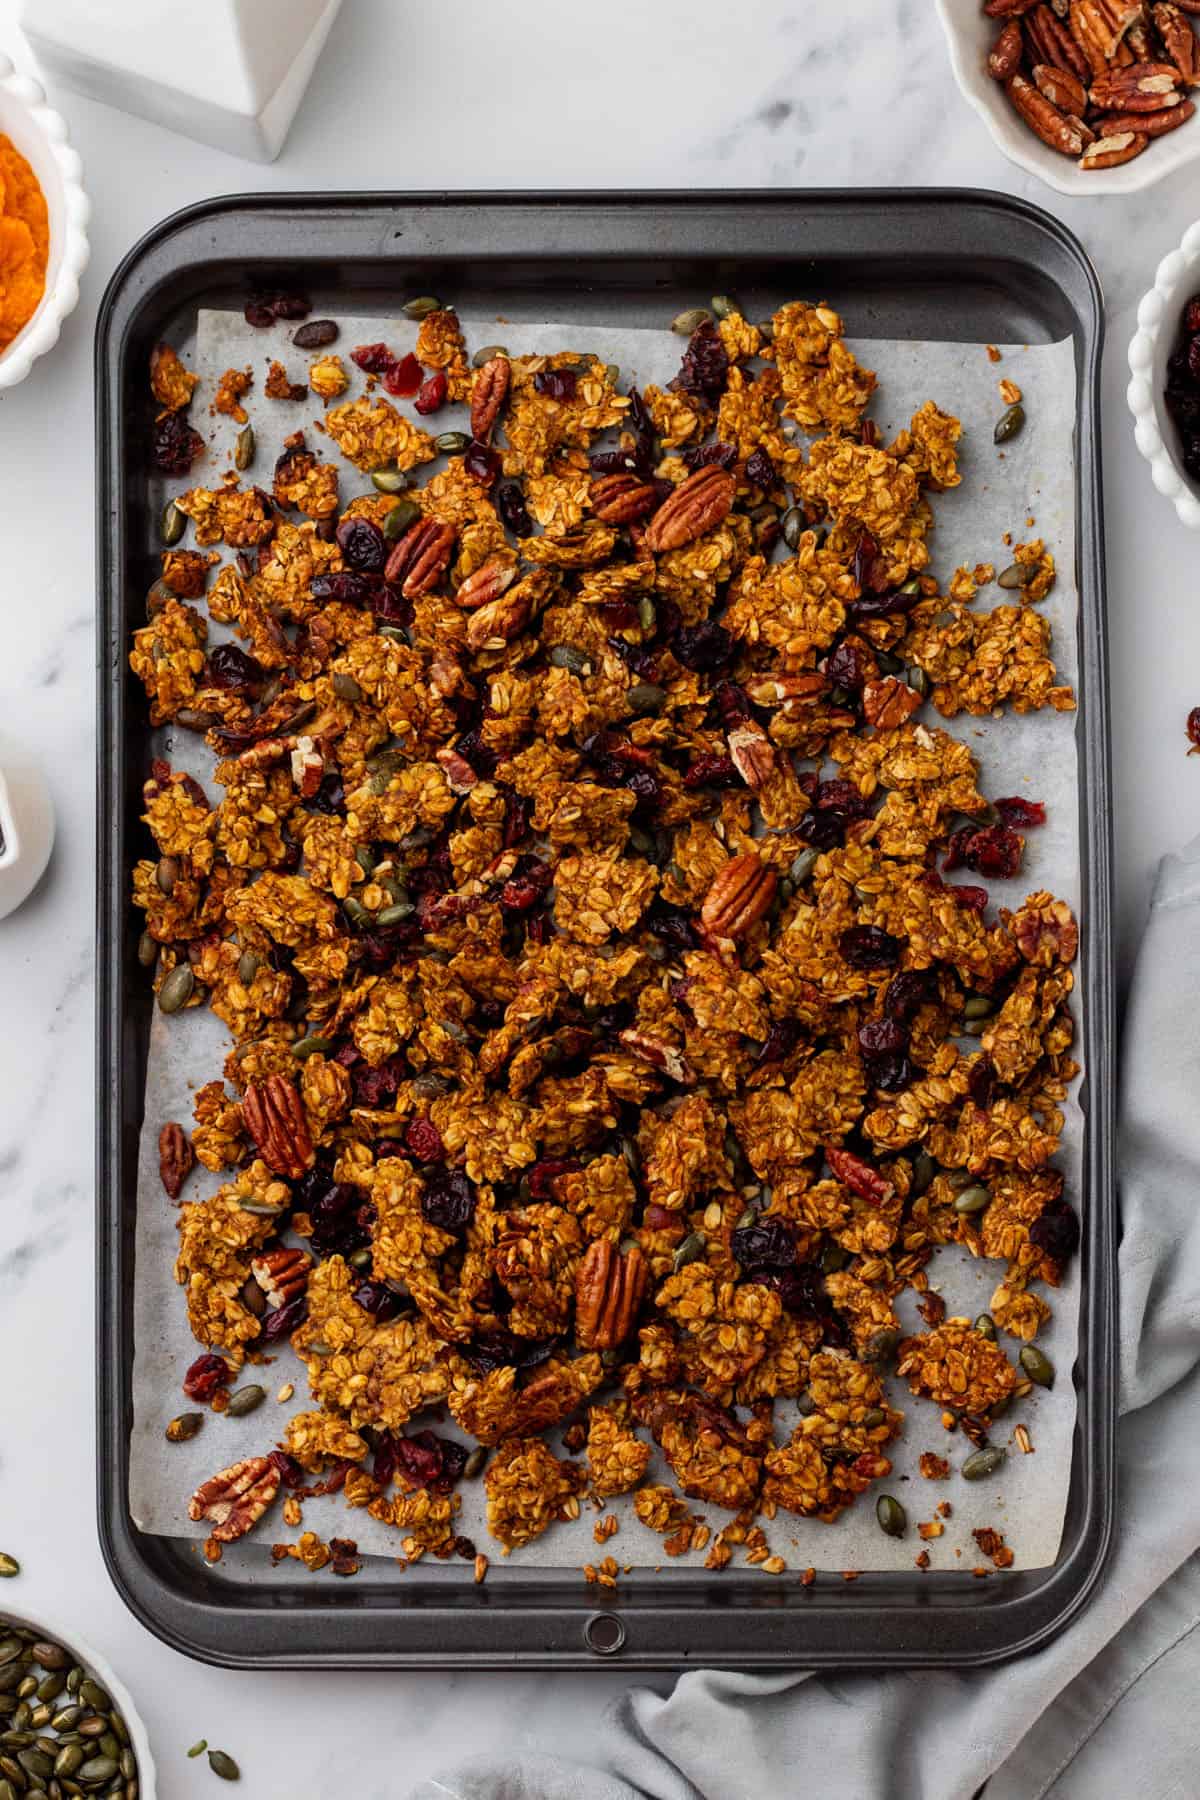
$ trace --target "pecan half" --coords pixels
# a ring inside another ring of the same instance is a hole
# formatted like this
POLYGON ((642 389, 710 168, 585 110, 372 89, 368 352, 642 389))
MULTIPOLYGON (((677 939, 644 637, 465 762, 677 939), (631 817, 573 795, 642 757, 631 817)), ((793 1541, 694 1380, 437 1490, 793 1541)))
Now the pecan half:
POLYGON ((997 38, 988 57, 988 73, 997 81, 1006 81, 1020 69, 1024 51, 1024 36, 1019 19, 1013 18, 1004 27, 997 38))
POLYGON ((242 1101, 242 1114, 247 1129, 264 1161, 273 1172, 289 1179, 298 1179, 313 1165, 315 1158, 304 1107, 295 1086, 284 1076, 272 1073, 261 1083, 249 1083, 242 1101))
POLYGON ((717 936, 734 939, 748 933, 768 912, 775 897, 777 878, 773 870, 761 862, 757 854, 747 852, 733 858, 718 872, 707 893, 701 911, 701 921, 706 930, 717 936))
POLYGON ((1054 15, 1049 6, 1041 4, 1024 21, 1024 31, 1033 59, 1042 63, 1067 69, 1085 84, 1089 80, 1092 72, 1090 61, 1069 29, 1054 15))
POLYGON ((858 1196, 873 1205, 885 1204, 895 1193, 895 1186, 868 1163, 849 1152, 835 1147, 826 1146, 824 1154, 832 1173, 858 1196))
POLYGON ((1151 112, 1178 106, 1183 98, 1176 89, 1180 79, 1179 70, 1172 64, 1142 63, 1123 68, 1110 68, 1096 78, 1091 87, 1092 104, 1103 111, 1130 112, 1151 112))
POLYGON ((275 1500, 280 1486, 280 1474, 267 1457, 246 1458, 219 1472, 197 1487, 188 1504, 188 1515, 193 1521, 208 1520, 213 1523, 212 1537, 223 1543, 233 1541, 245 1535, 259 1520, 275 1500))
POLYGON ((1014 107, 1038 137, 1050 148, 1064 155, 1078 157, 1083 148, 1083 141, 1080 133, 1072 128, 1065 117, 1023 76, 1016 75, 1005 84, 1005 90, 1014 107))
POLYGON ((194 1154, 190 1140, 180 1124, 173 1121, 165 1123, 160 1132, 158 1143, 161 1180, 165 1191, 172 1200, 178 1199, 184 1182, 194 1164, 194 1154))
POLYGON ((1190 86, 1200 84, 1200 45, 1188 20, 1177 5, 1161 0, 1150 8, 1155 26, 1161 37, 1167 54, 1185 83, 1190 86))
POLYGON ((1082 115, 1088 103, 1088 93, 1082 82, 1070 71, 1040 63, 1032 68, 1033 80, 1039 91, 1055 106, 1068 115, 1082 115))
POLYGON ((1109 138, 1126 133, 1135 133, 1148 139, 1159 137, 1175 130, 1194 116, 1196 109, 1194 102, 1187 101, 1169 110, 1152 113, 1106 114, 1100 122, 1103 128, 1103 137, 1109 138))
POLYGON ((746 785, 756 792, 764 787, 777 768, 777 756, 775 748, 760 725, 747 719, 726 733, 730 758, 746 785))
POLYGON ((649 1268, 640 1248, 634 1245, 623 1255, 608 1238, 592 1241, 577 1269, 575 1285, 577 1342, 586 1349, 613 1349, 623 1342, 632 1330, 647 1287, 649 1268))
POLYGON ((422 519, 413 525, 391 552, 385 568, 385 578, 389 583, 401 585, 401 591, 406 598, 418 598, 435 587, 449 564, 455 541, 455 532, 452 526, 433 519, 422 519))
POLYGON ((299 1248, 279 1247, 254 1258, 251 1263, 251 1273, 266 1297, 268 1306, 273 1311, 297 1298, 307 1290, 308 1275, 313 1259, 307 1252, 299 1248))
POLYGON ((904 723, 922 704, 922 696, 905 682, 891 676, 875 681, 866 682, 862 694, 863 713, 868 723, 882 730, 890 730, 904 723))
POLYGON ((510 377, 510 365, 508 357, 497 355, 484 364, 477 373, 472 393, 470 417, 472 436, 481 442, 487 441, 493 429, 508 392, 510 377))
POLYGON ((460 753, 449 747, 444 747, 435 752, 435 760, 442 768, 452 792, 459 795, 469 793, 477 784, 479 779, 472 767, 460 753))
POLYGON ((459 587, 455 597, 456 603, 469 611, 487 604, 496 599, 511 586, 517 575, 517 568, 515 563, 493 560, 486 563, 466 579, 459 587))
POLYGON ((534 590, 531 583, 523 582, 472 613, 467 625, 466 640, 471 651, 500 648, 521 632, 529 620, 534 598, 534 590))
POLYGON ((1023 15, 1031 10, 1037 0, 986 0, 983 10, 987 17, 1009 19, 1023 15))
POLYGON ((626 524, 644 518, 659 505, 659 494, 656 485, 630 473, 615 473, 593 481, 590 490, 590 504, 596 517, 609 524, 626 524))
POLYGON ((1087 58, 1094 74, 1099 74, 1115 62, 1127 62, 1133 59, 1123 42, 1125 34, 1141 17, 1141 4, 1126 4, 1113 0, 1071 0, 1068 17, 1069 29, 1087 58))
POLYGON ((681 484, 652 517, 645 531, 643 541, 646 548, 655 554, 687 545, 720 523, 730 511, 736 491, 735 476, 714 466, 697 470, 681 484))
POLYGON ((1100 170, 1121 165, 1133 159, 1144 151, 1150 141, 1147 135, 1130 130, 1099 138, 1084 152, 1079 161, 1079 167, 1086 171, 1100 170))

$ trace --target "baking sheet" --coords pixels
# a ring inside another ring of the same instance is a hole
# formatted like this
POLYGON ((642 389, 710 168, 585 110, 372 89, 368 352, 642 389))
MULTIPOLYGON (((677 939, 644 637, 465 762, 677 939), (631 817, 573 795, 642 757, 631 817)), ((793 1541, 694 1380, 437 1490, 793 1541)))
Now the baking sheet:
MULTIPOLYGON (((881 378, 871 412, 886 440, 930 397, 963 420, 962 486, 934 499, 933 569, 945 585, 958 565, 1012 560, 1003 538, 1042 536, 1057 556, 1059 579, 1041 608, 1051 620, 1060 680, 1077 680, 1073 433, 1075 372, 1072 344, 1002 347, 1002 362, 993 365, 982 345, 851 339, 851 344, 881 378), (1023 389, 1028 424, 1003 453, 991 443, 1003 375, 1023 389)), ((914 1527, 947 1498, 955 1509, 942 1537, 927 1544, 934 1570, 979 1561, 970 1530, 985 1524, 1003 1530, 1020 1569, 1048 1566, 1058 1551, 1069 1481, 1075 1400, 1069 1377, 1078 1336, 1079 1292, 1075 1264, 1038 1341, 1059 1372, 1055 1388, 1014 1405, 991 1439, 1010 1446, 1010 1461, 997 1477, 980 1484, 925 1482, 916 1470, 920 1452, 935 1449, 957 1467, 971 1448, 960 1434, 946 1436, 934 1407, 914 1399, 903 1382, 888 1377, 889 1400, 907 1415, 903 1435, 891 1449, 894 1473, 832 1527, 782 1514, 764 1526, 771 1549, 795 1568, 908 1569, 921 1544, 914 1527), (909 1534, 896 1541, 878 1531, 872 1499, 880 1491, 895 1493, 909 1511, 909 1534), (1011 1438, 1016 1423, 1026 1423, 1037 1453, 1022 1457, 1011 1438)), ((203 1477, 243 1455, 270 1448, 282 1435, 288 1414, 308 1406, 304 1368, 286 1347, 265 1372, 248 1368, 241 1381, 261 1380, 271 1396, 289 1379, 297 1389, 288 1406, 269 1401, 245 1421, 207 1414, 204 1429, 189 1444, 167 1445, 165 1423, 185 1405, 178 1383, 197 1350, 187 1327, 183 1296, 169 1276, 176 1245, 175 1213, 158 1180, 157 1133, 166 1118, 190 1122, 193 1089, 218 1071, 229 1046, 223 1025, 205 1008, 169 1020, 153 1012, 138 1182, 130 1507, 140 1529, 177 1537, 204 1537, 186 1518, 186 1498, 203 1477)), ((1028 892, 1045 886, 1078 908, 1080 883, 1078 783, 1074 716, 1048 712, 994 721, 961 717, 946 728, 969 741, 981 765, 980 788, 989 795, 1016 793, 1048 803, 1048 825, 1028 835, 1024 872, 1014 881, 988 883, 993 905, 1017 906, 1028 892)), ((297 404, 265 400, 262 391, 267 365, 277 355, 298 379, 310 358, 290 345, 291 326, 255 331, 236 313, 200 311, 196 343, 185 347, 185 361, 202 376, 193 409, 211 449, 194 478, 211 485, 231 458, 236 422, 202 417, 225 367, 253 367, 255 388, 243 399, 259 440, 256 463, 245 479, 264 479, 288 434, 322 416, 316 396, 297 404)), ((626 383, 666 382, 678 366, 682 343, 666 331, 520 325, 463 314, 469 348, 499 340, 515 354, 570 348, 620 363, 626 383)), ((627 1498, 607 1503, 622 1518, 619 1533, 600 1549, 593 1544, 590 1510, 513 1555, 514 1566, 574 1567, 612 1553, 621 1565, 657 1566, 664 1562, 661 1539, 639 1524, 627 1498)), ((1004 1270, 955 1246, 938 1251, 928 1273, 950 1314, 982 1312, 1004 1270)), ((355 1538, 362 1553, 397 1556, 400 1535, 334 1497, 304 1503, 304 1530, 355 1538)), ((408 321, 340 315, 339 351, 382 337, 399 353, 415 344, 416 327, 408 321)), ((157 733, 156 751, 205 781, 212 755, 192 733, 157 733)), ((1059 1160, 1072 1200, 1080 1207, 1083 1119, 1072 1095, 1059 1160)), ((491 1552, 481 1484, 462 1484, 459 1529, 491 1552)), ((324 435, 310 430, 309 443, 341 468, 343 504, 367 484, 324 435)), ((294 1538, 275 1512, 255 1534, 261 1543, 294 1538)), ((219 1183, 198 1168, 189 1179, 185 1197, 196 1200, 219 1183)), ((923 1330, 910 1292, 898 1304, 905 1328, 923 1330)), ((465 409, 447 408, 432 422, 440 430, 458 429, 465 409)), ((1010 597, 992 585, 974 603, 982 610, 1010 597)), ((777 1403, 778 1436, 790 1431, 795 1409, 777 1403)), ((656 1451, 646 1480, 670 1480, 670 1472, 656 1451)), ((715 1532, 728 1515, 693 1501, 715 1532)), ((350 364, 352 398, 366 382, 350 364)), ((1019 1344, 1002 1339, 1014 1360, 1019 1344)))

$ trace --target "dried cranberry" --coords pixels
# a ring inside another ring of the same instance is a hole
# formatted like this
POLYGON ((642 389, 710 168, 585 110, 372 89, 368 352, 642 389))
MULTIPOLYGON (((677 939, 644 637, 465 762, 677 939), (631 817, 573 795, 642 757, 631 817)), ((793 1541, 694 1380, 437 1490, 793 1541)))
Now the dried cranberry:
POLYGON ((520 1369, 531 1369, 548 1360, 558 1346, 558 1339, 554 1337, 543 1340, 521 1338, 503 1328, 479 1334, 470 1345, 462 1346, 462 1355, 478 1373, 485 1374, 505 1366, 514 1366, 520 1369))
POLYGON ((884 1016, 866 1020, 858 1029, 858 1042, 864 1057, 879 1057, 904 1050, 907 1045, 907 1033, 901 1024, 893 1017, 884 1016))
POLYGON ((1196 382, 1200 382, 1200 335, 1196 335, 1191 338, 1187 351, 1189 373, 1196 382))
POLYGON ((641 646, 631 644, 621 638, 613 636, 608 638, 608 646, 642 679, 652 682, 656 681, 658 666, 656 657, 651 651, 641 646))
POLYGON ((846 610, 847 620, 855 622, 893 614, 907 614, 921 604, 923 597, 919 592, 907 593, 892 591, 863 593, 858 600, 848 603, 846 610))
POLYGON ((446 1150, 440 1131, 429 1118, 418 1118, 411 1121, 406 1128, 404 1141, 408 1149, 417 1161, 426 1164, 439 1163, 445 1160, 446 1150))
POLYGON ((1027 800, 1018 796, 999 798, 993 803, 1004 825, 1017 829, 1026 830, 1044 825, 1046 818, 1046 809, 1044 803, 1027 800))
POLYGON ((511 877, 505 882, 500 894, 500 906, 506 910, 523 912, 538 904, 552 884, 553 873, 550 867, 539 859, 530 856, 520 858, 511 877))
POLYGON ((1037 1220, 1030 1226, 1029 1237, 1034 1246, 1061 1264, 1066 1263, 1077 1251, 1080 1239, 1080 1224, 1074 1209, 1065 1199, 1059 1198, 1047 1202, 1037 1220))
POLYGON ((370 605, 379 593, 380 585, 364 574, 348 571, 340 571, 335 573, 315 576, 310 582, 309 591, 312 598, 321 601, 334 601, 351 604, 370 605))
POLYGON ((1184 332, 1190 334, 1200 333, 1200 293, 1190 298, 1185 305, 1182 316, 1182 324, 1184 332))
POLYGON ((577 386, 577 376, 574 370, 566 368, 554 368, 539 371, 534 377, 534 387, 539 394, 560 401, 568 402, 575 399, 577 386))
POLYGON ((796 1263, 796 1245, 794 1236, 788 1225, 782 1219, 769 1219, 735 1230, 731 1235, 731 1248, 733 1256, 745 1272, 766 1267, 788 1269, 796 1263))
POLYGON ((502 460, 498 450, 474 438, 468 446, 463 458, 463 466, 466 473, 484 485, 489 486, 501 472, 502 460))
POLYGON ((376 343, 359 345, 349 352, 350 358, 363 372, 375 374, 385 374, 396 361, 390 348, 383 342, 376 343))
POLYGON ((725 628, 715 621, 707 620, 695 626, 682 629, 677 635, 671 646, 676 659, 685 667, 694 672, 713 672, 727 665, 734 653, 734 640, 725 628))
POLYGON ((365 1280, 358 1284, 352 1295, 354 1302, 379 1323, 386 1323, 396 1318, 406 1307, 406 1300, 383 1281, 365 1280))
POLYGON ((860 534, 855 550, 852 567, 855 581, 863 595, 869 592, 878 595, 884 593, 886 586, 886 563, 879 553, 879 547, 873 536, 864 530, 860 534))
POLYGON ((182 1385, 185 1396, 193 1401, 208 1402, 217 1391, 227 1386, 232 1378, 232 1368, 225 1358, 213 1353, 206 1353, 197 1358, 189 1367, 185 1374, 182 1385))
POLYGON ((344 518, 337 527, 336 542, 349 569, 365 573, 376 574, 382 573, 388 557, 388 548, 382 532, 371 520, 362 517, 344 518))
POLYGON ((205 679, 211 685, 233 693, 256 693, 265 680, 265 672, 258 660, 233 644, 222 644, 211 650, 207 661, 205 679))
POLYGON ((622 449, 592 453, 589 458, 589 466, 592 472, 598 474, 607 474, 633 472, 640 472, 641 466, 636 452, 622 449))
POLYGON ((685 467, 692 472, 705 467, 717 467, 728 470, 737 459, 737 445, 719 442, 684 449, 680 454, 685 467))
POLYGON ((697 395, 715 406, 724 390, 728 375, 729 359, 723 342, 712 320, 704 320, 692 335, 683 357, 680 370, 669 385, 673 391, 697 395))
POLYGON ((152 457, 154 466, 160 473, 181 478, 190 471, 193 461, 205 450, 204 440, 196 430, 190 426, 183 410, 177 410, 167 414, 156 422, 152 442, 152 457))
POLYGON ((966 827, 952 834, 944 867, 947 873, 964 866, 991 879, 1010 878, 1017 874, 1021 865, 1023 841, 1019 834, 1004 825, 978 828, 966 827))
POLYGON ((755 1059, 757 1065, 769 1064, 785 1060, 795 1046, 799 1035, 798 1026, 793 1019, 786 1018, 772 1021, 769 1027, 767 1037, 755 1059))
POLYGON ((695 949, 699 946, 700 940, 693 924, 686 913, 657 901, 645 920, 646 928, 659 940, 681 950, 695 949))
POLYGON ((414 602, 402 594, 398 588, 381 582, 375 588, 369 602, 377 622, 403 628, 410 626, 414 616, 414 602))
POLYGON ((502 833, 502 848, 507 849, 515 847, 527 834, 533 809, 532 797, 524 796, 511 789, 505 789, 505 806, 502 833))
POLYGON ((311 301, 307 295, 297 291, 275 294, 270 303, 275 319, 285 321, 294 321, 305 318, 312 310, 311 301))
POLYGON ((843 958, 853 969, 866 970, 894 967, 898 961, 903 947, 901 940, 879 927, 867 925, 850 927, 842 932, 839 939, 839 949, 843 958))
POLYGON ((867 1077, 872 1086, 882 1092, 897 1092, 909 1086, 914 1078, 915 1070, 907 1054, 902 1051, 865 1058, 865 1069, 867 1077))
POLYGON ((543 946, 549 942, 552 934, 551 921, 545 912, 525 914, 525 941, 527 945, 543 946))
POLYGON ((267 1460, 278 1475, 282 1486, 286 1489, 294 1490, 304 1486, 305 1473, 300 1464, 288 1453, 280 1450, 276 1450, 269 1453, 267 1460))
POLYGON ((902 1026, 908 1025, 925 1002, 932 997, 935 990, 935 978, 932 970, 902 970, 892 977, 884 994, 884 1008, 886 1015, 902 1026))
POLYGON ((264 1343, 279 1342, 288 1337, 306 1321, 308 1309, 306 1296, 302 1294, 280 1307, 268 1311, 264 1317, 260 1337, 264 1343))
POLYGON ((363 967, 368 973, 382 973, 393 967, 398 957, 420 941, 420 928, 411 920, 395 926, 361 932, 355 939, 363 967))
POLYGON ((748 696, 739 685, 729 680, 720 680, 714 691, 714 697, 723 723, 728 730, 751 717, 751 708, 748 696))
POLYGON ((988 890, 976 885, 946 883, 946 891, 951 894, 958 904, 971 911, 982 912, 986 910, 989 900, 988 890))
POLYGON ((319 813, 330 816, 342 813, 345 802, 345 788, 341 774, 331 773, 323 776, 316 792, 302 803, 307 811, 319 813))
POLYGON ((622 785, 637 796, 636 812, 643 817, 657 813, 662 805, 662 785, 658 776, 649 769, 633 768, 625 774, 622 785))
MULTIPOLYGON (((1200 749, 1200 706, 1191 710, 1187 716, 1186 727, 1187 736, 1195 748, 1200 749)), ((1189 755, 1193 752, 1189 751, 1189 755)))
POLYGON ((773 462, 765 450, 759 446, 748 458, 745 465, 745 475, 747 480, 755 486, 764 490, 772 488, 777 484, 778 477, 773 462))
POLYGON ((799 837, 814 849, 826 851, 839 847, 843 843, 846 826, 850 821, 848 816, 841 808, 831 807, 824 809, 811 809, 802 817, 797 829, 799 837))
POLYGON ((370 1235, 359 1216, 361 1208, 361 1192, 354 1184, 331 1182, 323 1195, 309 1210, 313 1228, 310 1242, 313 1249, 321 1256, 348 1255, 357 1249, 365 1247, 370 1235))
POLYGON ((490 777, 498 766, 499 758, 496 752, 483 742, 479 730, 475 729, 467 733, 459 739, 456 748, 458 752, 470 765, 476 774, 485 778, 490 777))
POLYGON ((842 779, 831 779, 818 782, 810 795, 814 805, 819 810, 836 809, 849 818, 857 819, 869 816, 870 804, 853 783, 842 779))
POLYGON ((532 533, 532 524, 520 486, 513 481, 499 486, 495 498, 496 509, 503 525, 517 537, 529 537, 532 533))
POLYGON ((998 1079, 995 1068, 989 1057, 982 1054, 973 1064, 968 1075, 968 1094, 973 1104, 982 1110, 987 1109, 992 1103, 998 1084, 998 1079))
POLYGON ((827 1341, 837 1341, 840 1331, 824 1287, 823 1275, 817 1266, 807 1263, 793 1266, 781 1271, 766 1270, 760 1278, 761 1283, 777 1292, 785 1310, 799 1319, 820 1322, 826 1326, 827 1341))
POLYGON ((438 1167, 425 1172, 424 1189, 421 1202, 423 1215, 430 1224, 447 1231, 454 1232, 465 1230, 473 1220, 476 1202, 474 1185, 463 1171, 438 1167))
POLYGON ((683 785, 686 790, 703 786, 726 787, 738 787, 741 779, 730 757, 718 754, 706 754, 701 756, 683 773, 683 785))
POLYGON ((411 397, 417 393, 422 379, 421 365, 414 354, 408 353, 404 357, 390 363, 383 373, 383 386, 388 393, 398 397, 411 397))
POLYGON ((582 1164, 575 1158, 542 1158, 531 1166, 526 1177, 531 1198, 538 1202, 554 1199, 554 1182, 562 1175, 582 1169, 582 1164))
POLYGON ((400 1083, 407 1075, 406 1061, 402 1056, 393 1056, 375 1068, 363 1062, 352 1070, 353 1101, 356 1106, 375 1109, 384 1108, 395 1099, 400 1083))
POLYGON ((445 371, 441 369, 434 369, 423 379, 414 401, 414 408, 419 414, 428 415, 437 412, 446 402, 448 385, 448 381, 445 371))
POLYGON ((864 645, 844 640, 826 657, 823 672, 832 686, 839 687, 851 693, 859 692, 874 673, 874 658, 864 645))

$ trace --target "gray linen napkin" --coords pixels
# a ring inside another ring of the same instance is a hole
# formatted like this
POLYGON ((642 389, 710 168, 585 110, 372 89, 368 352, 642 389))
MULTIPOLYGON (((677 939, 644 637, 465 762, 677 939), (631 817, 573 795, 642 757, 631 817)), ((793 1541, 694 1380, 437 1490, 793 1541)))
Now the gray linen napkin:
POLYGON ((1200 1031, 1200 843, 1162 863, 1137 966, 1124 1033, 1119 1162, 1123 1233, 1119 1260, 1121 1375, 1117 1544, 1100 1586, 1079 1620, 1044 1650, 992 1672, 884 1675, 687 1673, 667 1696, 633 1687, 614 1705, 606 1726, 604 1771, 546 1758, 481 1758, 419 1785, 410 1800, 759 1800, 797 1790, 818 1770, 822 1800, 972 1800, 986 1781, 988 1800, 1187 1800, 1200 1792, 1200 1554, 1200 1031))

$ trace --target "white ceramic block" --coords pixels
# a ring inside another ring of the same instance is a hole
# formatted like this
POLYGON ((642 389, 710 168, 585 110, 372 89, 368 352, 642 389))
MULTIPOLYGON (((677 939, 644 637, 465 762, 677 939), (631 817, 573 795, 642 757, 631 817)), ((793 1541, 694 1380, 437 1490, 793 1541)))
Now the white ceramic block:
POLYGON ((36 57, 48 74, 87 96, 242 157, 271 162, 278 155, 342 0, 209 0, 199 9, 192 0, 22 0, 21 26, 36 57))

